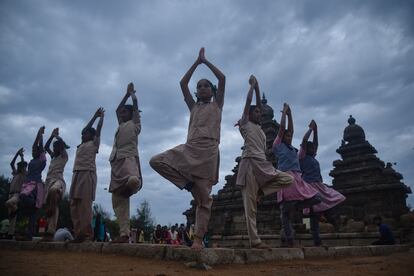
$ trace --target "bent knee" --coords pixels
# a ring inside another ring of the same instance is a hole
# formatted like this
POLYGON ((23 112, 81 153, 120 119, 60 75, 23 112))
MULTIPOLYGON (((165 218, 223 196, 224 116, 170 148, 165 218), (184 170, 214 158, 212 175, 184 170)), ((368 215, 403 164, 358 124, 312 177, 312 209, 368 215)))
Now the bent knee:
POLYGON ((160 154, 154 156, 150 159, 149 163, 152 168, 155 169, 160 167, 162 158, 160 154))

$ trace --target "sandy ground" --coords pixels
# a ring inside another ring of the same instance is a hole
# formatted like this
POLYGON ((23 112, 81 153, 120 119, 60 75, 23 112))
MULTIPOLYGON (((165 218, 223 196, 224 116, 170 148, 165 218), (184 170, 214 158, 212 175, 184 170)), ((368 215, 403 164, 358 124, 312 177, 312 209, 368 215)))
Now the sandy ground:
POLYGON ((191 275, 206 275, 210 276, 233 275, 241 276, 246 275, 316 275, 320 276, 327 275, 350 275, 354 276, 361 275, 414 275, 414 251, 403 253, 394 254, 390 256, 370 257, 352 257, 337 259, 320 259, 273 262, 245 265, 223 265, 214 267, 210 270, 202 271, 186 267, 183 263, 144 259, 133 257, 110 255, 101 255, 94 253, 85 253, 32 251, 0 250, 0 275, 39 275, 43 276, 54 275, 70 276, 81 275, 150 275, 157 276, 178 275, 182 276, 191 275))

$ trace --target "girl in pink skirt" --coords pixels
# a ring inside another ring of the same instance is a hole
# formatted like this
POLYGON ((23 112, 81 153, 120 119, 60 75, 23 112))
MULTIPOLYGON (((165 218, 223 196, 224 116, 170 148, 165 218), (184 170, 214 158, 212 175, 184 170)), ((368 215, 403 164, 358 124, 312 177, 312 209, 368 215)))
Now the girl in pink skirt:
MULTIPOLYGON (((299 153, 300 166, 302 173, 302 178, 314 188, 318 191, 322 203, 313 206, 312 210, 317 218, 323 213, 329 222, 333 224, 337 230, 337 221, 332 210, 332 208, 336 206, 345 200, 345 196, 323 183, 322 177, 320 171, 320 166, 315 157, 317 153, 318 145, 318 134, 316 121, 312 120, 309 125, 309 129, 304 135, 299 153), (312 141, 309 141, 310 136, 313 132, 313 137, 312 141)), ((309 213, 310 209, 305 209, 303 213, 309 213)))
MULTIPOLYGON (((298 150, 291 145, 293 134, 293 121, 290 108, 288 104, 284 103, 284 105, 281 118, 279 131, 273 145, 273 151, 278 160, 278 170, 287 173, 293 177, 293 184, 283 189, 277 193, 277 200, 279 204, 281 212, 281 219, 288 247, 293 247, 293 232, 291 220, 292 214, 295 209, 299 209, 308 208, 320 202, 318 191, 304 181, 301 176, 301 171, 297 151, 298 150), (286 116, 288 119, 288 126, 285 130, 286 122, 286 116)), ((314 240, 316 245, 320 245, 320 240, 314 240)))
POLYGON ((19 197, 19 206, 18 208, 20 213, 19 217, 28 217, 28 224, 25 240, 31 240, 35 231, 36 213, 42 207, 44 200, 44 184, 42 180, 42 172, 46 165, 46 157, 43 146, 43 136, 45 129, 44 125, 39 129, 32 147, 32 155, 33 159, 29 162, 26 177, 21 189, 19 197))

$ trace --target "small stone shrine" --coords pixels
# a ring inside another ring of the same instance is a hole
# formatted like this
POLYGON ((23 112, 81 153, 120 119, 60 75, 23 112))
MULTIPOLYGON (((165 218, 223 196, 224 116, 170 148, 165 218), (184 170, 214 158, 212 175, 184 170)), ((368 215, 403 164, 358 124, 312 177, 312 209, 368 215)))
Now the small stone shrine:
POLYGON ((379 215, 386 219, 387 222, 395 226, 396 220, 409 211, 406 204, 407 193, 411 193, 410 188, 400 181, 404 177, 393 169, 391 163, 386 164, 375 155, 378 151, 366 140, 364 130, 360 126, 356 124, 356 121, 351 115, 348 120, 349 125, 344 130, 343 138, 341 146, 335 151, 341 155, 342 160, 335 160, 333 163, 334 169, 329 173, 333 178, 333 188, 345 195, 347 199, 337 207, 339 213, 355 220, 370 223, 373 216, 379 215))

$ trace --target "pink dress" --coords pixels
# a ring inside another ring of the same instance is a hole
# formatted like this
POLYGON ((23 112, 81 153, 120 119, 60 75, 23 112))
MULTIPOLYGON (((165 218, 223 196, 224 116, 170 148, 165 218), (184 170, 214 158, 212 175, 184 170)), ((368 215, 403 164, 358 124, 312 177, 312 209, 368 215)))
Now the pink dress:
MULTIPOLYGON (((318 191, 320 198, 322 202, 318 204, 313 206, 314 212, 322 212, 331 209, 345 200, 345 196, 340 193, 322 182, 322 178, 320 174, 320 170, 319 163, 314 156, 306 155, 306 150, 301 146, 298 156, 300 163, 302 171, 302 178, 306 180, 309 184, 311 186, 318 191)), ((309 213, 309 209, 304 209, 305 214, 309 213)))
POLYGON ((313 197, 319 192, 311 186, 302 179, 301 174, 299 162, 296 149, 283 143, 282 144, 282 139, 278 136, 275 141, 273 148, 274 153, 278 158, 278 169, 291 175, 294 179, 293 184, 281 190, 277 193, 277 199, 278 203, 285 201, 302 201, 313 197))

